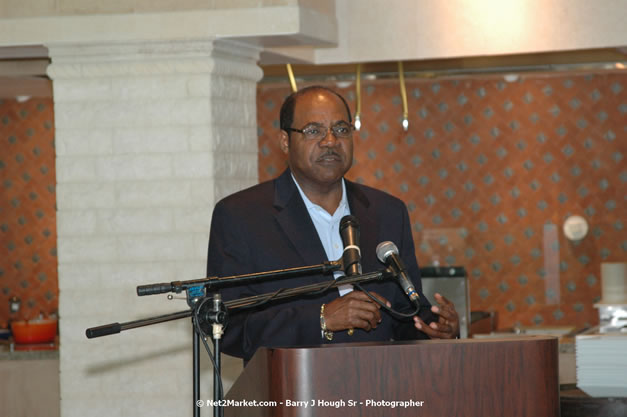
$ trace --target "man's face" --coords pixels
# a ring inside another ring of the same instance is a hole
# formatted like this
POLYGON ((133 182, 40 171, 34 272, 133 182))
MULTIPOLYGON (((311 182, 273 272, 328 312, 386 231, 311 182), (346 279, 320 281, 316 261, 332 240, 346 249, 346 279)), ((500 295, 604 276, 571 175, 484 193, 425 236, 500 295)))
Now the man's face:
MULTIPOLYGON (((292 131, 289 139, 287 133, 281 130, 281 148, 288 156, 289 166, 301 186, 326 186, 331 185, 339 181, 352 165, 353 151, 352 134, 347 137, 336 137, 330 129, 324 138, 316 139, 308 139, 304 134, 292 131)), ((313 90, 298 98, 295 104, 292 128, 301 129, 312 124, 330 128, 339 124, 348 124, 349 116, 344 105, 338 96, 323 90, 313 90)))

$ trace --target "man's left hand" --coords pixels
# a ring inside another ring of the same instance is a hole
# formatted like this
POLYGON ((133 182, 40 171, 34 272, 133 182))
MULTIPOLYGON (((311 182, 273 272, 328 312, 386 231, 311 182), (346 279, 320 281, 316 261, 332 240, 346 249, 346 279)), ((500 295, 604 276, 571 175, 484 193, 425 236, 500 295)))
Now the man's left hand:
POLYGON ((439 316, 438 321, 431 323, 427 326, 418 316, 414 316, 414 323, 416 328, 424 332, 432 339, 452 339, 459 336, 459 318, 453 303, 439 293, 435 293, 435 298, 440 306, 432 306, 431 310, 439 316))

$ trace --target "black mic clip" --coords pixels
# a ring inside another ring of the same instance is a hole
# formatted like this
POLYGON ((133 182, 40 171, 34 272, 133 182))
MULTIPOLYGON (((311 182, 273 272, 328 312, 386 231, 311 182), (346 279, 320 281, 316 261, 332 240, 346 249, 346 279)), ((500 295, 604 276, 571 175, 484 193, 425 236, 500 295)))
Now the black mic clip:
POLYGON ((198 326, 207 334, 212 334, 214 339, 220 339, 228 322, 228 312, 223 302, 219 293, 215 293, 212 297, 207 296, 198 304, 197 309, 198 326))

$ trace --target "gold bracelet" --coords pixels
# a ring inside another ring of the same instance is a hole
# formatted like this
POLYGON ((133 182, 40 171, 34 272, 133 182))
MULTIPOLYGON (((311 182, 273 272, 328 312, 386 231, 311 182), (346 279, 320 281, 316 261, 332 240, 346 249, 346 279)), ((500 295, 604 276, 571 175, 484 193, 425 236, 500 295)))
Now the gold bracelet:
POLYGON ((330 341, 333 339, 333 332, 328 330, 327 329, 326 322, 324 316, 325 303, 321 305, 320 313, 320 317, 321 335, 322 338, 325 338, 330 341))

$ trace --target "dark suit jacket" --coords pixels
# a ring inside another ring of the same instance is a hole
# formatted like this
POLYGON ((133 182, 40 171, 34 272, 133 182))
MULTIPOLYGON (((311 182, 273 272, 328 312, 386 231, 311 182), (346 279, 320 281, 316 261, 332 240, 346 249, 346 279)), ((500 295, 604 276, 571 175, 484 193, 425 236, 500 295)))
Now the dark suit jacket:
MULTIPOLYGON (((327 260, 325 252, 305 205, 291 177, 290 171, 286 170, 282 175, 275 179, 236 193, 220 201, 214 209, 209 243, 207 275, 220 277, 319 264, 327 260)), ((416 330, 411 319, 400 320, 381 309, 383 322, 375 329, 369 332, 357 329, 352 337, 346 331, 336 332, 332 343, 321 338, 319 314, 321 304, 330 302, 339 296, 337 289, 331 289, 322 295, 274 302, 253 310, 238 310, 231 312, 222 344, 225 353, 249 360, 258 347, 297 346, 337 343, 428 338, 425 334, 416 330)), ((366 186, 346 181, 347 196, 351 212, 360 222, 360 242, 363 272, 372 272, 385 268, 377 259, 375 250, 378 243, 388 240, 395 243, 421 297, 422 306, 419 314, 427 324, 435 319, 427 299, 423 297, 407 209, 402 201, 383 192, 366 186)), ((224 301, 275 291, 280 288, 290 288, 333 279, 332 274, 272 280, 266 279, 260 283, 220 289, 224 301)), ((390 301, 394 309, 410 313, 413 309, 398 283, 394 280, 364 284, 364 288, 378 293, 390 301)))

